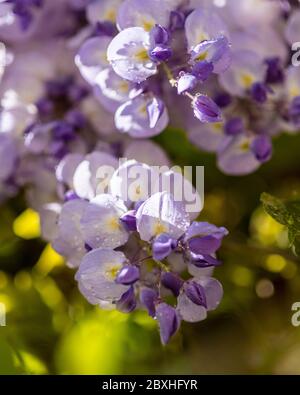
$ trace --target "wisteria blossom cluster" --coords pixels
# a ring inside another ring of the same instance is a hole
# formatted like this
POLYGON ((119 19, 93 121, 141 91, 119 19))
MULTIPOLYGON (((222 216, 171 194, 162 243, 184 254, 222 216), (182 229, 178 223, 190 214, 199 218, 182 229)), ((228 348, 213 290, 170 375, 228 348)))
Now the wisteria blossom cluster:
POLYGON ((292 64, 291 47, 300 40, 300 13, 298 1, 272 0, 0 0, 0 203, 24 190, 28 205, 39 211, 43 235, 76 271, 76 277, 80 290, 90 303, 127 312, 144 307, 159 323, 162 342, 166 343, 179 327, 181 320, 194 322, 204 319, 208 311, 216 308, 222 296, 222 287, 212 276, 213 268, 221 263, 215 255, 228 230, 203 222, 196 222, 204 200, 192 187, 191 182, 171 169, 156 173, 152 165, 171 165, 163 150, 149 139, 163 132, 168 127, 185 130, 191 143, 204 150, 216 153, 218 166, 226 174, 241 175, 253 172, 272 156, 272 139, 284 131, 295 133, 300 130, 300 68, 292 64), (155 180, 155 190, 149 191, 148 181, 137 184, 128 179, 128 171, 134 168, 155 180), (193 190, 199 204, 197 210, 189 210, 189 199, 175 199, 179 185, 185 190, 193 190), (164 187, 167 180, 172 190, 164 187), (119 157, 128 158, 120 164, 119 157))
POLYGON ((93 1, 86 7, 87 18, 98 33, 84 40, 76 56, 76 63, 82 75, 93 87, 95 96, 110 111, 114 112, 115 125, 120 132, 139 138, 157 135, 169 124, 186 128, 191 141, 200 148, 217 154, 219 168, 227 174, 242 175, 255 171, 261 164, 269 160, 272 154, 272 137, 284 131, 295 132, 299 130, 299 69, 291 65, 290 49, 293 43, 299 41, 299 2, 274 0, 230 0, 224 1, 194 0, 188 1, 118 0, 112 1, 93 1))
MULTIPOLYGON (((166 344, 179 328, 181 320, 195 322, 205 319, 208 311, 215 309, 221 300, 223 291, 220 283, 212 277, 213 269, 222 263, 216 258, 216 252, 220 246, 223 238, 228 233, 226 229, 204 222, 193 221, 200 212, 188 210, 190 201, 175 198, 179 188, 193 189, 192 184, 180 174, 171 170, 159 172, 153 167, 135 160, 127 160, 119 165, 115 157, 107 153, 98 151, 83 157, 77 154, 69 154, 60 163, 57 169, 57 178, 66 192, 66 202, 61 206, 50 204, 44 207, 42 222, 44 236, 51 240, 56 251, 66 257, 69 266, 77 269, 75 278, 82 293, 91 304, 107 309, 116 309, 127 314, 138 308, 145 308, 151 317, 158 319, 162 343, 166 344), (148 187, 152 182, 156 183, 155 192, 148 187), (108 167, 116 168, 114 172, 108 173, 108 167), (136 174, 142 175, 137 179, 136 174)), ((200 204, 192 207, 201 207, 200 195, 194 190, 195 200, 200 204)))
POLYGON ((92 95, 89 87, 81 77, 74 62, 76 47, 75 36, 82 28, 80 5, 72 1, 5 1, 0 4, 1 17, 0 22, 0 38, 3 42, 0 48, 1 75, 2 79, 0 86, 1 108, 0 113, 1 147, 0 201, 14 195, 21 189, 25 189, 30 205, 37 209, 44 203, 58 199, 55 169, 61 159, 70 152, 87 153, 103 142, 107 134, 112 142, 115 129, 112 116, 103 109, 92 95), (45 29, 49 19, 52 21, 49 28, 45 29))

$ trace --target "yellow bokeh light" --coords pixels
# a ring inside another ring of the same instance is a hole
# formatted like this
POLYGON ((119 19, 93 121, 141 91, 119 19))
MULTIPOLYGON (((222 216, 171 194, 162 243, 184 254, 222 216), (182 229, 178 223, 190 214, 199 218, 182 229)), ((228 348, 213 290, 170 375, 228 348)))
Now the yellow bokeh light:
POLYGON ((266 214, 261 206, 253 214, 251 220, 250 228, 254 238, 258 240, 260 244, 265 245, 269 245, 280 244, 280 247, 283 248, 288 246, 288 241, 285 237, 285 247, 283 241, 284 241, 282 236, 286 231, 285 227, 277 222, 271 217, 267 213, 266 214))
POLYGON ((238 286, 242 287, 246 287, 250 286, 253 282, 253 276, 252 272, 248 268, 239 266, 233 269, 231 277, 233 282, 238 286))
POLYGON ((17 288, 22 291, 27 291, 31 288, 32 284, 32 279, 30 274, 26 271, 21 271, 17 273, 14 279, 14 283, 16 287, 17 288))
POLYGON ((63 257, 56 252, 51 246, 52 245, 48 244, 43 251, 35 267, 36 270, 40 275, 45 276, 49 273, 56 267, 62 266, 64 265, 64 261, 63 257))
POLYGON ((263 299, 269 298, 273 296, 275 289, 274 291, 274 286, 272 282, 268 279, 262 279, 258 281, 256 285, 256 292, 258 296, 259 297, 263 299))
POLYGON ((8 283, 8 279, 6 274, 2 271, 0 271, 0 289, 4 289, 6 287, 8 283))
POLYGON ((27 209, 21 214, 16 218, 13 224, 13 230, 15 234, 19 237, 27 240, 39 237, 40 235, 40 225, 39 216, 37 212, 31 209, 27 209))
POLYGON ((286 259, 281 256, 277 254, 274 254, 267 256, 265 264, 267 269, 271 272, 278 273, 279 273, 286 267, 287 263, 286 259))
POLYGON ((12 310, 13 306, 13 302, 12 300, 8 295, 4 294, 1 293, 0 296, 0 303, 4 304, 5 308, 6 313, 7 312, 10 312, 12 310))

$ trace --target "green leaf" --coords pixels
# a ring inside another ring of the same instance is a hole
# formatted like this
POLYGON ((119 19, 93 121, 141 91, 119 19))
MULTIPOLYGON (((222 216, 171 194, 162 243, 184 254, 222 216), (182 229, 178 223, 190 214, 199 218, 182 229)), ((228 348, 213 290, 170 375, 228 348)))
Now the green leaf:
POLYGON ((300 232, 300 201, 298 200, 292 200, 294 201, 289 201, 285 203, 286 205, 286 207, 292 219, 292 226, 297 230, 295 231, 300 232))
POLYGON ((261 201, 266 212, 278 222, 281 224, 286 226, 288 230, 288 237, 290 242, 293 247, 294 253, 298 256, 300 256, 300 200, 283 201, 278 198, 264 192, 261 196, 261 201))
POLYGON ((295 238, 293 243, 293 247, 294 253, 298 256, 300 256, 300 234, 298 234, 295 238))
POLYGON ((266 212, 273 218, 278 222, 283 225, 288 226, 292 225, 293 221, 293 220, 285 204, 279 199, 269 194, 265 193, 264 192, 261 196, 261 201, 266 212))

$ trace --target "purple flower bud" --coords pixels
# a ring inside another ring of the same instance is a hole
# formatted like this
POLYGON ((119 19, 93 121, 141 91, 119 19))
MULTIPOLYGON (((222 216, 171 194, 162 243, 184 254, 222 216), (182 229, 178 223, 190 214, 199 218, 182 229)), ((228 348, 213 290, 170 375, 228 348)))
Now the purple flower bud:
POLYGON ((118 31, 115 24, 109 21, 103 21, 101 22, 97 21, 93 32, 93 36, 107 36, 112 37, 116 35, 118 31))
POLYGON ((147 104, 147 111, 149 118, 149 124, 150 128, 154 128, 157 124, 164 112, 165 106, 163 101, 159 99, 154 96, 151 101, 147 104))
POLYGON ((79 111, 74 109, 68 112, 65 117, 66 122, 73 126, 75 128, 80 129, 86 126, 86 121, 87 123, 85 116, 79 111))
POLYGON ((70 77, 65 77, 60 79, 47 81, 46 84, 46 90, 49 97, 53 98, 57 98, 61 96, 65 95, 69 92, 68 91, 73 83, 73 77, 69 76, 70 77))
POLYGON ((222 240, 228 233, 227 229, 223 227, 218 228, 214 225, 210 224, 206 222, 193 222, 187 231, 184 240, 187 244, 192 254, 199 255, 209 255, 215 253, 216 251, 221 245, 222 240))
POLYGON ((140 300, 142 304, 146 307, 150 316, 155 317, 155 304, 158 299, 158 295, 157 291, 151 288, 150 288, 145 287, 141 289, 140 294, 140 300))
POLYGON ((165 45, 157 45, 152 49, 150 50, 149 55, 152 60, 156 62, 163 62, 169 60, 172 55, 172 51, 171 48, 165 45))
POLYGON ((161 275, 161 282, 164 287, 172 291, 172 293, 176 296, 178 296, 180 292, 180 290, 184 282, 179 276, 171 272, 163 272, 161 275))
POLYGON ((48 98, 47 97, 43 97, 36 102, 36 106, 40 115, 42 116, 46 116, 51 114, 53 112, 54 108, 53 102, 48 98))
POLYGON ((228 120, 225 125, 224 128, 225 133, 228 135, 234 136, 240 134, 244 131, 244 124, 243 119, 239 117, 235 117, 228 120))
POLYGON ((168 256, 169 256, 172 251, 176 248, 177 244, 177 240, 171 237, 167 234, 163 233, 163 234, 158 235, 154 240, 152 244, 152 250, 154 259, 158 260, 159 261, 164 259, 168 256))
POLYGON ((77 103, 79 102, 87 96, 88 94, 89 93, 87 88, 79 85, 74 85, 76 84, 72 85, 71 85, 68 91, 68 97, 73 103, 77 103))
POLYGON ((205 95, 199 95, 194 98, 194 99, 192 103, 192 106, 194 110, 194 114, 196 118, 198 118, 201 122, 206 123, 220 122, 222 118, 221 117, 221 112, 219 108, 216 104, 212 99, 205 95))
POLYGON ((185 16, 183 12, 177 11, 171 11, 170 16, 170 20, 169 27, 170 31, 173 31, 181 29, 184 27, 185 20, 185 16))
POLYGON ((137 230, 136 223, 135 210, 130 210, 132 211, 129 211, 122 216, 121 215, 120 220, 124 226, 127 231, 135 231, 137 230))
POLYGON ((68 152, 68 150, 64 141, 60 140, 56 140, 52 141, 49 147, 49 153, 58 159, 62 159, 68 152))
POLYGON ((222 92, 224 93, 219 93, 214 99, 215 103, 221 108, 224 108, 228 106, 232 103, 232 99, 230 95, 228 93, 222 92))
POLYGON ((190 257, 190 263, 191 263, 197 267, 199 268, 214 267, 219 266, 223 263, 221 261, 217 259, 210 255, 206 254, 200 255, 202 254, 195 254, 191 252, 190 253, 189 259, 190 257))
POLYGON ((167 29, 166 29, 160 25, 157 24, 151 29, 150 34, 150 38, 152 42, 156 45, 167 45, 169 41, 170 37, 168 32, 167 29))
POLYGON ((139 270, 136 266, 128 265, 126 265, 121 269, 117 275, 116 280, 115 280, 117 284, 128 285, 130 285, 138 281, 139 277, 140 277, 139 270))
POLYGON ((121 297, 116 303, 116 308, 120 311, 124 313, 129 313, 133 311, 136 307, 136 305, 137 305, 135 296, 134 289, 133 287, 130 287, 121 297))
POLYGON ((187 73, 183 73, 178 80, 177 85, 177 90, 178 94, 181 94, 194 89, 197 84, 197 79, 194 75, 187 73))
POLYGON ((259 136, 254 139, 251 145, 251 149, 255 156, 260 162, 264 162, 268 161, 271 157, 272 153, 272 144, 271 140, 269 136, 263 135, 259 136))
POLYGON ((79 197, 74 191, 70 190, 66 192, 64 196, 64 201, 67 202, 73 200, 79 199, 79 197))
POLYGON ((197 305, 207 308, 207 304, 205 292, 204 288, 199 284, 194 281, 189 281, 184 284, 184 290, 186 295, 191 301, 197 305))
POLYGON ((199 237, 195 237, 189 240, 188 243, 189 248, 192 253, 196 254, 200 254, 204 253, 208 254, 213 253, 219 248, 221 244, 221 240, 214 237, 215 236, 208 235, 207 236, 199 237))
POLYGON ((160 303, 156 308, 156 317, 159 323, 160 331, 160 335, 162 344, 165 345, 169 342, 170 338, 174 335, 179 328, 180 322, 179 316, 177 312, 174 308, 169 305, 165 303, 160 303))
POLYGON ((57 121, 53 127, 52 131, 54 139, 61 139, 67 141, 71 140, 75 137, 74 133, 74 129, 72 125, 69 123, 65 121, 57 121))
POLYGON ((93 248, 87 243, 84 243, 84 247, 87 252, 93 251, 92 250, 93 248))
POLYGON ((197 62, 193 67, 192 69, 192 73, 199 81, 203 82, 207 80, 213 72, 214 68, 213 64, 204 60, 204 61, 197 62))
POLYGON ((289 108, 289 117, 292 122, 297 126, 299 126, 300 124, 300 96, 296 96, 292 101, 289 108))
POLYGON ((263 103, 267 101, 267 95, 269 91, 267 87, 264 83, 261 83, 257 82, 252 85, 250 90, 250 94, 253 100, 257 102, 258 103, 263 103))
POLYGON ((267 65, 266 84, 273 84, 282 83, 284 80, 284 76, 283 67, 282 67, 280 58, 276 57, 268 58, 265 62, 267 65))

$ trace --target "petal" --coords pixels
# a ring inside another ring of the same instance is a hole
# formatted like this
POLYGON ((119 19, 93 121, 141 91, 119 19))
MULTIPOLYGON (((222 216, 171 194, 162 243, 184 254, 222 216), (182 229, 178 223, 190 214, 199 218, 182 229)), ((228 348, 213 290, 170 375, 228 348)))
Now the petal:
POLYGON ((122 201, 108 194, 101 194, 103 195, 98 195, 88 203, 81 219, 81 226, 82 232, 85 242, 93 248, 101 247, 104 248, 108 247, 112 248, 116 248, 126 243, 128 239, 129 234, 122 226, 120 222, 120 217, 128 211, 122 201))
POLYGON ((205 292, 207 305, 207 309, 208 311, 216 309, 220 302, 223 296, 223 288, 220 282, 217 280, 213 278, 207 277, 203 277, 199 279, 195 279, 195 281, 203 287, 205 292))
POLYGON ((178 298, 177 309, 181 317, 184 321, 191 322, 198 322, 203 320, 206 319, 207 315, 207 311, 205 307, 194 304, 187 296, 185 293, 181 293, 178 298))
POLYGON ((140 163, 134 160, 130 160, 123 163, 114 173, 111 178, 109 186, 110 193, 114 196, 121 198, 126 203, 128 207, 133 203, 146 200, 151 195, 151 183, 157 178, 157 174, 155 170, 146 164, 140 163))
POLYGON ((120 30, 125 29, 129 27, 138 26, 143 28, 149 32, 156 24, 163 26, 168 27, 169 20, 170 14, 170 8, 166 3, 159 0, 145 0, 142 2, 139 0, 125 0, 119 8, 117 19, 117 23, 120 30))
POLYGON ((179 328, 180 324, 180 320, 176 310, 172 307, 165 303, 160 303, 156 308, 156 317, 159 323, 160 331, 160 335, 162 344, 165 345, 169 342, 170 338, 176 333, 179 328))
POLYGON ((85 255, 76 274, 75 278, 79 283, 81 290, 88 300, 94 300, 94 302, 103 301, 115 301, 121 298, 122 295, 128 290, 128 286, 117 284, 114 281, 116 273, 119 271, 126 259, 123 253, 108 249, 95 249, 85 255))
POLYGON ((115 122, 117 129, 124 133, 128 133, 131 137, 140 138, 152 137, 161 133, 167 126, 169 122, 168 112, 165 106, 161 108, 163 112, 157 111, 158 116, 153 113, 149 114, 148 109, 153 103, 154 98, 152 95, 148 96, 142 95, 126 102, 117 109, 115 116, 115 122))
POLYGON ((136 214, 138 231, 142 240, 149 241, 154 237, 162 233, 167 233, 171 236, 177 239, 186 231, 189 225, 189 217, 184 208, 183 204, 180 202, 175 202, 173 196, 165 192, 159 193, 153 195, 140 206, 136 214))
POLYGON ((86 156, 86 157, 77 167, 74 174, 73 178, 73 182, 74 190, 78 196, 84 199, 91 199, 98 193, 105 193, 111 176, 116 168, 117 168, 118 162, 113 156, 107 153, 103 152, 94 152, 86 156))
POLYGON ((152 61, 148 55, 148 53, 150 42, 150 35, 143 28, 137 27, 131 27, 122 31, 116 36, 112 40, 109 45, 107 51, 107 57, 114 70, 119 76, 132 82, 139 83, 145 80, 149 77, 157 73, 157 67, 156 63, 152 61))

